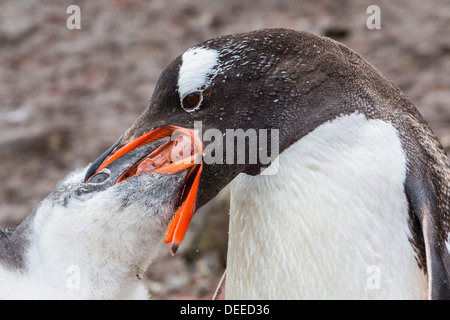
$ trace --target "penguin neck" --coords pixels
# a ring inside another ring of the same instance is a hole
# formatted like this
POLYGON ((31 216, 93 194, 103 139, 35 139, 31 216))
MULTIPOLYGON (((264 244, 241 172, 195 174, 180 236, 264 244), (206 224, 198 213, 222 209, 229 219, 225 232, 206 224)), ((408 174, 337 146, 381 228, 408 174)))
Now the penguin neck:
MULTIPOLYGON (((6 265, 0 267, 0 298, 39 299, 144 299, 148 298, 148 293, 142 284, 140 280, 153 257, 149 257, 149 252, 138 245, 127 250, 122 246, 127 244, 125 239, 114 240, 109 233, 113 230, 97 230, 97 236, 88 230, 89 226, 85 224, 86 230, 81 230, 79 221, 74 221, 72 225, 58 219, 77 219, 69 212, 61 212, 69 209, 60 207, 56 209, 52 206, 52 202, 47 199, 42 202, 35 215, 31 216, 24 221, 28 227, 27 232, 22 232, 26 245, 23 250, 23 260, 20 268, 12 268, 6 265), (55 213, 51 210, 60 210, 55 213), (141 251, 140 255, 135 252, 141 251)), ((149 244, 145 242, 145 248, 149 249, 149 244)))
POLYGON ((352 114, 323 124, 284 151, 279 157, 279 165, 272 175, 252 176, 241 174, 231 183, 231 199, 226 298, 244 299, 405 298, 426 298, 426 279, 423 272, 418 268, 409 240, 408 215, 408 205, 403 189, 406 171, 406 161, 397 132, 391 124, 378 120, 368 120, 362 114, 352 114))

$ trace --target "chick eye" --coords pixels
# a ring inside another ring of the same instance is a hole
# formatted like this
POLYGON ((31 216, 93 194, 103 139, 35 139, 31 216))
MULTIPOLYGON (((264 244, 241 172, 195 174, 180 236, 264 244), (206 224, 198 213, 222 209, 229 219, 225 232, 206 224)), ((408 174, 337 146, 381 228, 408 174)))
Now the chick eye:
POLYGON ((104 182, 109 179, 110 175, 109 174, 104 172, 101 172, 97 174, 90 179, 89 183, 95 184, 99 184, 104 182))
POLYGON ((202 95, 202 91, 197 91, 199 92, 194 92, 189 94, 184 97, 182 101, 182 105, 183 109, 189 112, 195 111, 200 105, 201 102, 203 98, 202 95))

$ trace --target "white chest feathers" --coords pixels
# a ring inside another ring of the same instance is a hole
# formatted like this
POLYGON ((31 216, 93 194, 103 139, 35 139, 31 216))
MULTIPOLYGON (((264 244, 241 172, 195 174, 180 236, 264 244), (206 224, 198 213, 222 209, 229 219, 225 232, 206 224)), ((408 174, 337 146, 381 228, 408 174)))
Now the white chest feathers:
POLYGON ((403 186, 406 172, 406 161, 397 132, 389 123, 377 120, 367 120, 364 115, 354 114, 324 124, 294 144, 280 155, 278 172, 274 175, 249 176, 241 173, 232 183, 226 297, 232 299, 419 299, 427 297, 426 275, 418 268, 409 240, 410 234, 408 227, 408 205, 403 186))

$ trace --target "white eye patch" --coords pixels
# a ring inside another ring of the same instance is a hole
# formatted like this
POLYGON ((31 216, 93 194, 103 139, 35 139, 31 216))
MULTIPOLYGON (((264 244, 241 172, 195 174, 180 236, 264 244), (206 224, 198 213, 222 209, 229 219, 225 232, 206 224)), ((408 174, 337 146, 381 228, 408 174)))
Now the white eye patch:
POLYGON ((190 93, 204 89, 208 86, 217 71, 216 67, 219 61, 219 52, 213 49, 198 47, 196 48, 192 48, 186 51, 182 56, 182 62, 179 73, 178 82, 178 89, 181 100, 190 93))

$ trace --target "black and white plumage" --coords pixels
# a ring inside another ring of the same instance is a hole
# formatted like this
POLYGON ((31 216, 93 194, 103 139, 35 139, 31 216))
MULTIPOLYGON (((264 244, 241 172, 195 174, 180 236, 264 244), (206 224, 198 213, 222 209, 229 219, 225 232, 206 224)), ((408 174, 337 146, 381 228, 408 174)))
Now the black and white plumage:
MULTIPOLYGON (((200 180, 197 207, 202 206, 232 181, 226 296, 230 298, 404 298, 450 298, 450 165, 442 146, 411 102, 400 90, 360 56, 342 44, 327 38, 285 29, 269 29, 211 39, 191 48, 172 62, 160 76, 149 106, 125 134, 119 146, 123 146, 151 130, 169 125, 194 128, 194 121, 202 121, 202 130, 214 129, 226 135, 226 129, 279 129, 280 155, 276 175, 260 175, 262 164, 226 164, 225 154, 223 163, 205 164, 200 180), (379 269, 380 287, 373 289, 367 285, 372 266, 379 269), (203 97, 196 106, 185 104, 185 98, 192 94, 203 97)), ((205 151, 211 142, 204 141, 205 151)))
POLYGON ((32 214, 14 230, 8 230, 0 232, 0 299, 148 299, 148 292, 140 280, 161 245, 165 230, 173 214, 183 188, 185 176, 184 172, 173 175, 163 175, 155 173, 147 173, 134 176, 123 182, 116 184, 119 177, 137 161, 157 147, 158 142, 133 151, 104 169, 85 183, 87 168, 76 170, 59 183, 51 194, 39 204, 32 214))

